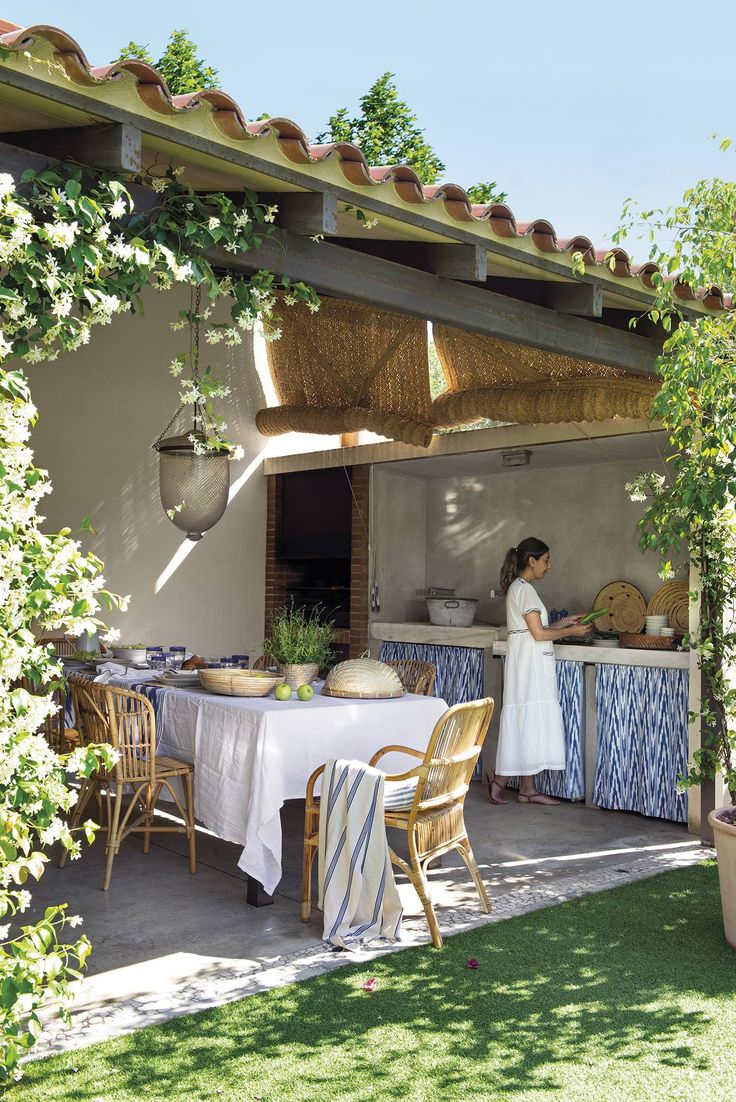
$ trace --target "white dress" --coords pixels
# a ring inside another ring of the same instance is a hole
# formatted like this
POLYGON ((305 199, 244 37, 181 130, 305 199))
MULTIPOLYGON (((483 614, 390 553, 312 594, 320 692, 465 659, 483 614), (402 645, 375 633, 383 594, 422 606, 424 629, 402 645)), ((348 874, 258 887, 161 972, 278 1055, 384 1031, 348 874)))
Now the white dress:
POLYGON ((564 730, 558 694, 552 641, 536 641, 531 634, 524 618, 524 614, 534 610, 539 611, 543 627, 549 626, 547 610, 533 586, 522 578, 517 578, 509 588, 506 600, 508 644, 504 676, 504 690, 496 764, 496 773, 503 776, 529 776, 544 770, 563 770, 565 766, 564 730))

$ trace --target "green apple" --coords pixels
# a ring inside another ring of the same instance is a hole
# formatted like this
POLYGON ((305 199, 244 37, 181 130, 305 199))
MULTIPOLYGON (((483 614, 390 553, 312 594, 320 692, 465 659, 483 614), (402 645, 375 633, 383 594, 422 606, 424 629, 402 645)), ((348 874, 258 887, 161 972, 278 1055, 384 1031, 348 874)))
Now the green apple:
POLYGON ((291 687, 283 683, 276 686, 274 690, 274 695, 277 700, 282 701, 290 700, 292 693, 291 687))
POLYGON ((297 696, 300 701, 308 701, 313 697, 314 693, 311 685, 305 683, 297 688, 297 696))

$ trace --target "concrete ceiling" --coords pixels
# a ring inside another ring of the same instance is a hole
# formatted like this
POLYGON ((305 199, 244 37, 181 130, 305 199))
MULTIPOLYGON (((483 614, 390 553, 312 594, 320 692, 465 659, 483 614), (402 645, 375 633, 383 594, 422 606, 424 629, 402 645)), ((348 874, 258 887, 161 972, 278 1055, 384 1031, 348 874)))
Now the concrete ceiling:
MULTIPOLYGON (((531 458, 528 470, 618 462, 639 462, 645 465, 659 464, 666 445, 666 433, 661 431, 613 437, 603 437, 592 440, 585 438, 576 441, 530 446, 531 458)), ((426 479, 456 478, 505 473, 502 457, 503 450, 497 450, 410 459, 382 464, 382 469, 405 475, 426 479)))

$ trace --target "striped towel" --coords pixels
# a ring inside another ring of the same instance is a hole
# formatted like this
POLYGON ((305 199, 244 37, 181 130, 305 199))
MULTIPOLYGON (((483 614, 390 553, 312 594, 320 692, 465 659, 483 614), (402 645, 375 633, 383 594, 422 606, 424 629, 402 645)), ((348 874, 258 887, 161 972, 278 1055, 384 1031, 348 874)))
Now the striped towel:
POLYGON ((357 761, 331 760, 326 763, 322 786, 319 844, 319 905, 324 911, 323 939, 336 946, 352 949, 357 943, 379 937, 398 940, 403 913, 391 866, 384 822, 384 775, 378 770, 357 761))

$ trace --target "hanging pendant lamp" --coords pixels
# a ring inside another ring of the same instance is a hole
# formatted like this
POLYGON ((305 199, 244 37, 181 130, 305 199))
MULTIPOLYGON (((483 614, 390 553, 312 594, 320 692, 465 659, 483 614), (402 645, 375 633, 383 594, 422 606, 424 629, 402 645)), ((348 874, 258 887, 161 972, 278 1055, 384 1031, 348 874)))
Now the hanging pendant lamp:
MULTIPOLYGON (((159 483, 161 503, 169 518, 175 526, 185 532, 188 540, 197 541, 221 519, 227 507, 230 483, 230 453, 226 450, 207 449, 204 428, 207 423, 205 408, 196 400, 193 406, 193 426, 190 432, 179 435, 165 436, 185 407, 183 402, 153 445, 159 456, 159 483)), ((196 304, 190 312, 191 335, 190 350, 192 375, 198 381, 200 309, 200 287, 196 292, 196 304)))

